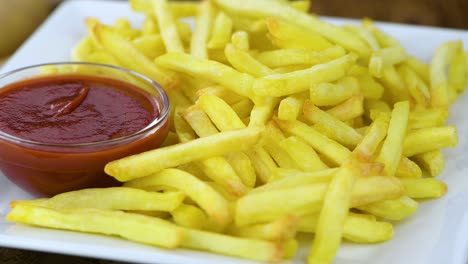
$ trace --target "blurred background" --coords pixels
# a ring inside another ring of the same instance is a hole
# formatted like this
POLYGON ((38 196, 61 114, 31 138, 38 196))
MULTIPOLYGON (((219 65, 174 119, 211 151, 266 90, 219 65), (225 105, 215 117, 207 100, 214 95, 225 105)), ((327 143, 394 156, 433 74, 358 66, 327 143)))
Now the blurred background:
MULTIPOLYGON (((323 15, 354 18, 368 17, 376 20, 444 27, 464 29, 468 29, 468 0, 312 0, 311 12, 323 15)), ((62 0, 0 0, 0 60, 4 59, 16 49, 35 29, 62 0)), ((70 1, 80 1, 78 0, 67 0, 70 1)))

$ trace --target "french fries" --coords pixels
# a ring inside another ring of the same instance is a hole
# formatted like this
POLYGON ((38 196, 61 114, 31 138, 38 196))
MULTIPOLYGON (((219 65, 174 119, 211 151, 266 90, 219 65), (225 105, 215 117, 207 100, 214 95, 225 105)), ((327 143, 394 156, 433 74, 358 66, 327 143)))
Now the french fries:
MULTIPOLYGON (((397 40, 366 19, 359 25, 334 26, 304 12, 309 8, 309 1, 264 0, 205 0, 200 2, 157 0, 129 0, 131 9, 146 16, 140 27, 132 27, 127 19, 120 19, 110 26, 91 18, 86 21, 88 32, 72 52, 73 60, 103 63, 125 67, 144 74, 161 85, 167 92, 171 105, 169 136, 160 148, 110 162, 105 167, 105 172, 123 183, 123 187, 79 190, 44 199, 12 201, 7 220, 46 227, 118 236, 141 243, 168 248, 184 247, 260 261, 275 262, 294 257, 299 246, 297 232, 316 233, 309 257, 297 256, 311 263, 331 263, 343 239, 357 243, 378 243, 392 239, 395 222, 415 214, 421 201, 442 197, 447 191, 447 186, 435 177, 441 173, 445 163, 442 149, 455 146, 458 141, 456 128, 447 124, 450 103, 467 88, 467 54, 459 40, 443 44, 437 49, 429 65, 410 55, 397 40), (190 28, 184 17, 194 18, 195 26, 190 28)), ((86 72, 82 69, 43 68, 43 74, 86 72)), ((114 76, 108 72, 103 73, 138 85, 137 81, 127 76, 114 76)))

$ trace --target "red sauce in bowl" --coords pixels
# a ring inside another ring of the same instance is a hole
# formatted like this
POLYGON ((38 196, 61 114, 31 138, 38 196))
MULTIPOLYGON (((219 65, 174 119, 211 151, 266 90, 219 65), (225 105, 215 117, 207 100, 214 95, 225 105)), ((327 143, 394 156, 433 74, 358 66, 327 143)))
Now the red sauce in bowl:
POLYGON ((107 162, 158 147, 162 142, 168 133, 167 112, 163 118, 160 113, 164 107, 155 96, 129 83, 114 79, 87 75, 68 74, 37 77, 13 83, 0 89, 0 170, 11 180, 24 189, 35 194, 50 195, 86 187, 114 186, 118 184, 114 179, 104 174, 103 167, 107 162))

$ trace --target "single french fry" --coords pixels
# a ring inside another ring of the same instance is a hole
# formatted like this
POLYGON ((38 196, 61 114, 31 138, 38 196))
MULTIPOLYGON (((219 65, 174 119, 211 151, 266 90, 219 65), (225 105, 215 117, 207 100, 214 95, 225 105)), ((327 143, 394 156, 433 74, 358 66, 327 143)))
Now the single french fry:
POLYGON ((298 118, 302 111, 302 107, 304 102, 304 99, 298 96, 289 96, 283 99, 282 99, 279 105, 278 110, 278 118, 281 120, 295 120, 298 118))
POLYGON ((275 68, 293 65, 308 65, 310 66, 318 64, 323 63, 336 59, 345 55, 346 51, 342 47, 338 46, 332 46, 324 50, 318 52, 310 50, 302 49, 282 49, 267 51, 262 52, 256 56, 256 59, 267 66, 273 68, 275 68))
POLYGON ((232 166, 245 186, 252 188, 255 186, 256 180, 256 176, 255 171, 250 159, 245 153, 241 152, 234 152, 227 154, 227 156, 226 157, 228 161, 232 166))
POLYGON ((431 151, 415 155, 411 158, 416 161, 416 163, 429 173, 432 177, 439 175, 442 171, 445 165, 443 154, 440 150, 433 150, 435 151, 431 151))
POLYGON ((299 224, 299 217, 292 215, 286 215, 274 221, 269 223, 241 227, 231 226, 228 230, 229 233, 235 236, 250 238, 261 239, 279 243, 287 241, 295 237, 296 231, 299 224))
POLYGON ((251 127, 260 126, 264 126, 271 117, 275 108, 280 101, 280 98, 274 97, 268 97, 262 102, 257 104, 256 103, 251 112, 249 125, 247 126, 251 127))
POLYGON ((250 47, 249 40, 249 36, 248 32, 244 31, 235 31, 231 36, 231 41, 232 45, 237 48, 244 51, 249 51, 250 47))
MULTIPOLYGON (((389 240, 393 237, 393 228, 392 224, 387 222, 377 221, 374 216, 354 213, 348 213, 345 220, 343 228, 343 238, 356 243, 377 243, 389 240)), ((318 221, 318 214, 311 214, 311 215, 300 216, 300 224, 298 230, 301 232, 314 233, 316 229, 318 221)))
POLYGON ((309 144, 318 152, 324 155, 332 161, 337 164, 341 164, 350 158, 351 152, 345 147, 333 140, 325 136, 317 131, 313 128, 299 121, 289 121, 279 120, 275 119, 275 121, 282 130, 291 134, 299 137, 305 140, 309 144))
POLYGON ((189 123, 191 127, 199 137, 204 137, 212 135, 219 133, 219 132, 213 124, 210 119, 202 109, 197 105, 192 105, 180 113, 184 119, 189 123))
POLYGON ((228 89, 226 89, 221 86, 218 86, 214 85, 216 86, 212 86, 206 87, 201 89, 196 92, 197 97, 200 97, 205 94, 214 95, 220 98, 224 101, 230 105, 232 105, 246 98, 242 96, 235 93, 228 89))
POLYGON ((245 128, 245 125, 233 109, 224 101, 218 97, 211 95, 203 95, 197 100, 196 104, 209 116, 211 120, 217 128, 221 131, 225 131, 238 129, 245 128))
POLYGON ((176 25, 175 20, 170 9, 169 9, 167 0, 153 0, 153 11, 159 24, 161 35, 167 51, 170 52, 183 52, 185 51, 179 34, 176 25))
POLYGON ((290 156, 298 165, 302 170, 307 171, 318 171, 323 170, 329 167, 322 161, 321 161, 319 157, 313 148, 309 144, 299 137, 291 136, 281 141, 280 145, 290 156))
POLYGON ((284 249, 276 244, 262 240, 246 238, 241 238, 215 233, 191 229, 184 229, 184 235, 181 244, 184 247, 208 251, 233 256, 260 261, 273 262, 281 260, 284 253, 284 249))
POLYGON ((217 192, 213 188, 189 173, 176 169, 165 169, 149 176, 133 180, 125 183, 125 187, 142 188, 153 186, 169 186, 180 190, 184 192, 200 206, 207 214, 211 218, 215 220, 218 224, 223 225, 227 224, 231 219, 228 202, 217 192))
POLYGON ((269 33, 273 43, 277 46, 284 49, 303 49, 315 51, 320 51, 333 46, 330 42, 323 37, 313 31, 309 31, 306 29, 273 17, 266 20, 266 24, 268 28, 269 33))
POLYGON ((165 52, 165 48, 164 44, 160 35, 146 35, 136 38, 132 41, 134 46, 149 59, 152 60, 158 56, 164 54, 165 52))
POLYGON ((452 61, 450 66, 449 71, 448 79, 450 87, 458 93, 462 92, 466 89, 467 83, 467 72, 468 68, 467 61, 467 54, 462 48, 452 61))
POLYGON ((88 37, 83 38, 75 47, 72 51, 72 55, 71 56, 73 61, 87 61, 84 59, 92 53, 99 49, 96 45, 94 41, 91 36, 86 36, 88 37))
MULTIPOLYGON (((178 109, 175 109, 174 112, 173 119, 175 134, 176 132, 179 142, 184 143, 188 142, 192 140, 196 139, 196 135, 192 128, 191 127, 179 113, 182 110, 178 109)), ((174 147, 177 146, 176 144, 174 147)))
POLYGON ((382 69, 382 76, 380 79, 381 82, 386 89, 386 95, 390 98, 391 102, 397 102, 402 101, 409 100, 409 92, 407 88, 406 90, 405 84, 403 80, 396 70, 395 66, 390 66, 382 69))
POLYGON ((249 157, 259 180, 264 183, 269 182, 272 176, 272 172, 277 166, 275 162, 268 152, 262 147, 258 147, 253 150, 245 152, 249 157))
POLYGON ((396 39, 382 31, 377 27, 375 25, 372 20, 368 19, 363 19, 362 22, 362 26, 370 30, 378 42, 380 47, 382 48, 395 47, 400 47, 401 45, 396 39))
POLYGON ((320 213, 315 234, 315 238, 308 257, 308 263, 330 263, 334 258, 341 242, 343 231, 343 227, 351 204, 353 187, 356 180, 361 175, 360 166, 356 160, 352 159, 343 164, 332 179, 327 189, 324 199, 322 209, 320 213))
POLYGON ((195 229, 203 229, 207 222, 207 218, 205 214, 202 210, 195 206, 187 204, 182 204, 171 212, 172 217, 175 223, 180 226, 195 229))
POLYGON ((323 82, 316 84, 311 85, 309 89, 310 95, 310 99, 315 105, 320 106, 330 106, 338 104, 344 102, 352 97, 360 94, 360 89, 359 84, 356 78, 352 77, 346 77, 335 83, 331 83, 323 82))
POLYGON ((374 52, 380 49, 380 46, 377 40, 369 29, 362 26, 350 25, 344 25, 343 27, 347 30, 357 35, 367 43, 371 48, 374 52))
POLYGON ((199 59, 196 58, 187 54, 175 53, 168 53, 158 57, 155 61, 157 63, 155 64, 168 69, 204 79, 217 83, 226 88, 240 95, 246 96, 257 102, 258 98, 254 94, 252 87, 255 80, 253 77, 247 74, 239 72, 228 66, 218 62, 209 60, 199 59))
POLYGON ((371 176, 367 177, 363 177, 359 178, 355 185, 354 184, 352 206, 355 207, 379 201, 398 198, 404 195, 404 187, 399 179, 395 177, 383 176, 371 176))
POLYGON ((420 167, 414 162, 406 157, 403 156, 400 161, 397 167, 395 174, 396 177, 401 178, 421 178, 422 176, 422 171, 420 167))
POLYGON ((422 79, 417 75, 417 73, 412 70, 409 66, 403 64, 397 67, 397 71, 402 78, 406 85, 406 86, 410 93, 411 97, 415 100, 417 104, 425 108, 425 107, 429 106, 430 102, 430 94, 429 89, 422 79))
POLYGON ((426 83, 424 84, 428 84, 430 83, 429 74, 429 66, 423 62, 414 57, 408 56, 404 62, 405 65, 409 66, 412 70, 416 72, 421 79, 426 83))
POLYGON ((361 92, 364 97, 370 99, 379 99, 383 96, 384 92, 384 87, 371 76, 367 68, 360 66, 356 64, 352 66, 348 73, 348 75, 355 77, 358 81, 361 92))
POLYGON ((382 148, 376 159, 378 162, 385 163, 384 174, 388 176, 394 176, 398 165, 400 161, 403 150, 404 149, 403 144, 406 134, 409 115, 409 102, 407 101, 395 103, 391 116, 389 123, 388 129, 387 136, 383 143, 382 148))
POLYGON ((210 1, 202 1, 199 6, 198 13, 195 22, 195 29, 194 29, 190 45, 190 51, 193 56, 197 58, 204 59, 208 59, 207 50, 207 44, 211 31, 211 25, 213 22, 214 8, 210 1))
POLYGON ((442 108, 434 108, 430 109, 426 109, 418 111, 418 110, 411 112, 409 118, 409 128, 412 129, 426 128, 442 126, 445 124, 448 117, 448 109, 442 108))
POLYGON ((438 198, 442 196, 447 192, 447 188, 446 184, 436 179, 432 178, 422 178, 418 179, 410 178, 404 178, 400 179, 404 186, 406 195, 412 198, 417 198, 415 199, 424 198, 438 198))
POLYGON ((239 48, 232 44, 228 44, 225 48, 225 53, 226 57, 232 66, 236 69, 241 72, 247 73, 255 77, 260 77, 272 74, 273 72, 272 70, 257 60, 253 57, 246 51, 239 48))
POLYGON ((301 92, 307 90, 312 85, 324 82, 332 82, 345 76, 346 72, 354 61, 356 57, 351 55, 346 55, 337 59, 336 59, 323 64, 318 64, 306 69, 284 74, 273 74, 255 80, 253 89, 255 93, 260 96, 269 96, 278 97, 301 92))
POLYGON ((377 50, 373 52, 369 62, 369 72, 374 76, 379 78, 382 77, 384 68, 400 63, 406 59, 406 53, 404 49, 400 46, 389 47, 377 50))
POLYGON ((233 29, 233 22, 231 18, 223 12, 219 12, 216 17, 214 21, 213 27, 210 38, 206 46, 210 49, 221 49, 225 47, 229 42, 231 38, 231 34, 233 29))
POLYGON ((378 217, 384 218, 390 220, 401 220, 415 213, 418 207, 418 203, 412 199, 407 196, 403 196, 397 199, 388 200, 375 202, 370 204, 359 206, 357 208, 362 211, 370 213, 378 217))
POLYGON ((330 109, 326 110, 327 113, 342 121, 346 121, 351 120, 360 116, 364 114, 364 97, 361 95, 356 95, 330 109))
POLYGON ((419 154, 444 148, 457 146, 458 140, 457 133, 455 127, 451 126, 445 126, 441 127, 436 127, 424 128, 410 131, 407 135, 404 141, 403 148, 403 155, 409 157, 419 154))
POLYGON ((160 247, 169 248, 176 248, 180 245, 183 238, 183 230, 167 221, 158 218, 120 211, 85 208, 87 209, 54 209, 38 206, 17 204, 6 217, 8 221, 44 227, 76 231, 118 236, 133 241, 160 247))
POLYGON ((298 170, 285 169, 281 168, 275 169, 275 173, 281 174, 282 178, 272 181, 251 190, 249 194, 257 193, 274 190, 282 190, 286 189, 299 187, 311 184, 318 183, 326 183, 330 181, 335 175, 338 169, 337 168, 329 169, 325 169, 320 171, 312 172, 306 172, 298 170), (286 174, 290 174, 286 176, 286 174))
POLYGON ((85 189, 63 193, 45 200, 39 199, 27 201, 13 201, 12 204, 20 203, 35 206, 42 206, 57 209, 86 208, 117 210, 129 210, 152 211, 171 211, 180 206, 185 197, 184 193, 178 192, 158 193, 124 187, 114 187, 110 188, 95 188, 85 189))
POLYGON ((363 138, 353 151, 353 153, 359 160, 364 161, 370 161, 373 155, 377 149, 379 145, 384 139, 386 137, 389 123, 389 118, 383 115, 378 117, 373 121, 365 134, 363 138))
POLYGON ((132 40, 139 36, 140 32, 139 31, 134 29, 128 20, 129 19, 123 18, 118 18, 111 27, 123 37, 128 40, 132 40))
POLYGON ((121 181, 126 181, 145 176, 163 169, 173 167, 196 160, 223 155, 230 152, 246 150, 256 143, 260 133, 258 128, 252 128, 223 132, 207 137, 201 138, 180 144, 163 148, 152 150, 108 163, 105 167, 106 173, 121 181))
MULTIPOLYGON (((160 33, 159 26, 157 21, 155 17, 151 14, 152 15, 147 15, 144 20, 140 30, 141 30, 141 34, 142 36, 153 35, 159 35, 160 33)), ((148 1, 148 7, 151 11, 152 9, 151 2, 148 1)), ((130 3, 131 5, 133 1, 133 0, 131 0, 130 3)), ((140 0, 135 0, 138 1, 140 0)))
POLYGON ((452 88, 450 87, 449 78, 449 73, 445 70, 457 55, 460 51, 462 46, 461 41, 450 41, 452 42, 447 42, 438 47, 434 54, 430 64, 430 82, 431 104, 434 107, 447 107, 449 104, 449 92, 452 88))
POLYGON ((333 139, 342 144, 353 148, 363 139, 362 135, 357 132, 353 127, 349 126, 340 120, 336 118, 324 111, 315 106, 310 100, 306 100, 304 104, 304 118, 311 123, 323 125, 321 126, 331 133, 327 133, 333 139))

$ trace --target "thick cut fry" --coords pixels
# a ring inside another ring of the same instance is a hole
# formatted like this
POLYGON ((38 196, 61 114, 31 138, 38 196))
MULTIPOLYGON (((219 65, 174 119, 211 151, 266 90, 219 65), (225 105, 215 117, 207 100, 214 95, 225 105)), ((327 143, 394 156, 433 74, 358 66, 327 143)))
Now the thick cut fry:
POLYGON ((129 210, 152 211, 172 211, 181 204, 185 197, 184 193, 178 192, 170 192, 166 193, 150 192, 131 188, 121 187, 115 187, 111 188, 99 188, 85 189, 63 193, 55 196, 49 199, 40 199, 28 201, 12 201, 12 208, 14 204, 25 204, 35 206, 39 206, 48 207, 56 209, 87 208, 117 210, 129 210))
POLYGON ((323 135, 313 128, 299 121, 290 121, 278 120, 276 119, 275 121, 282 130, 286 132, 299 137, 305 140, 309 144, 317 151, 325 156, 336 164, 341 164, 350 158, 351 152, 345 147, 333 140, 323 135))
POLYGON ((180 113, 184 118, 190 125, 195 132, 199 137, 204 137, 212 135, 219 133, 219 132, 216 128, 212 123, 210 119, 202 109, 197 105, 193 105, 180 113))
POLYGON ((225 49, 225 53, 226 57, 232 66, 236 69, 241 72, 247 73, 255 77, 260 77, 272 74, 273 72, 271 69, 264 65, 249 54, 248 52, 238 48, 232 44, 228 44, 225 49))
POLYGON ((327 135, 331 135, 330 137, 340 143, 346 146, 353 148, 363 139, 362 135, 357 132, 354 128, 350 126, 317 107, 310 101, 306 100, 304 104, 304 118, 308 121, 315 124, 320 125, 328 131, 327 135))
POLYGON ((405 50, 400 46, 395 47, 390 47, 381 49, 374 51, 370 60, 369 65, 369 72, 374 76, 379 78, 382 77, 384 68, 395 65, 400 63, 406 59, 406 55, 405 50))
POLYGON ((207 50, 207 44, 211 31, 211 25, 213 22, 213 15, 214 11, 212 5, 210 1, 202 1, 200 5, 199 4, 198 16, 196 17, 195 26, 190 45, 190 51, 193 56, 197 58, 204 59, 208 59, 207 50))
POLYGON ((275 169, 275 173, 281 174, 282 178, 272 181, 268 182, 268 183, 253 189, 248 193, 251 194, 258 193, 267 191, 278 190, 282 190, 286 189, 299 187, 316 183, 326 183, 330 181, 336 174, 337 168, 329 169, 325 169, 320 171, 312 172, 305 172, 297 170, 286 169, 280 168, 275 169), (284 175, 289 174, 286 176, 284 175))
POLYGON ((242 227, 231 226, 228 232, 233 235, 241 237, 260 239, 266 240, 278 243, 287 241, 295 237, 296 231, 298 227, 299 223, 299 217, 291 215, 286 215, 272 222, 264 224, 260 224, 242 227))
POLYGON ((268 18, 266 21, 271 40, 277 46, 284 49, 307 49, 315 51, 320 51, 333 46, 330 42, 318 34, 313 31, 309 31, 306 29, 295 25, 291 23, 286 22, 276 18, 268 18))
POLYGON ((207 222, 207 218, 205 214, 202 210, 195 206, 186 204, 181 204, 180 206, 171 212, 172 217, 175 223, 180 226, 195 229, 203 229, 207 222))
POLYGON ((310 86, 309 91, 310 95, 310 99, 315 105, 320 106, 330 106, 338 104, 344 102, 352 97, 360 94, 360 89, 359 84, 356 78, 352 77, 345 77, 337 82, 336 84, 332 83, 323 82, 316 84, 310 86))
POLYGON ((232 45, 237 48, 244 51, 249 51, 250 47, 249 38, 249 34, 245 31, 237 31, 233 33, 231 37, 231 41, 232 45))
POLYGON ((157 67, 148 59, 130 42, 121 37, 120 35, 108 27, 97 24, 92 29, 92 33, 96 40, 110 53, 118 59, 121 64, 125 67, 141 73, 156 81, 165 88, 169 89, 177 84, 179 82, 173 74, 163 71, 157 67))
POLYGON ((165 48, 164 44, 160 35, 147 35, 136 38, 132 41, 134 46, 149 59, 152 60, 158 56, 164 54, 165 52, 165 48))
POLYGON ((115 235, 133 241, 160 247, 169 248, 176 248, 180 245, 183 238, 183 230, 175 225, 161 219, 147 216, 119 211, 104 210, 98 209, 54 209, 36 206, 17 204, 7 216, 7 220, 10 221, 39 226, 60 229, 109 235, 115 235))
POLYGON ((155 60, 156 64, 168 69, 204 79, 217 83, 226 88, 240 95, 247 96, 253 100, 258 99, 254 94, 252 89, 255 79, 251 76, 247 74, 239 72, 230 67, 218 62, 209 60, 198 59, 190 55, 177 53, 168 53, 159 57, 155 60))
POLYGON ((257 142, 260 132, 258 128, 251 128, 244 129, 219 133, 208 137, 201 138, 184 143, 145 152, 108 163, 105 167, 106 173, 121 181, 126 181, 145 176, 163 169, 173 167, 196 160, 223 155, 230 152, 246 150, 251 147, 257 142))
POLYGON ((252 188, 255 186, 256 180, 256 176, 254 168, 252 165, 251 161, 247 155, 245 153, 241 152, 231 152, 233 153, 229 153, 226 157, 228 161, 232 166, 245 186, 252 188))
POLYGON ((403 148, 403 155, 409 157, 419 154, 444 148, 457 146, 458 140, 457 133, 455 127, 451 126, 446 126, 442 127, 437 127, 425 128, 414 130, 409 132, 404 141, 403 148))
POLYGON ((400 179, 404 186, 406 195, 412 198, 438 198, 442 196, 447 192, 447 188, 446 184, 440 181, 433 178, 423 178, 419 179, 409 178, 400 179))
MULTIPOLYGON (((376 221, 375 217, 368 215, 349 213, 346 217, 343 228, 343 238, 350 241, 358 243, 377 243, 389 240, 393 237, 393 227, 391 223, 386 222, 376 221)), ((298 231, 303 232, 314 233, 316 229, 318 221, 318 214, 313 214, 309 215, 301 216, 298 231)))
POLYGON ((415 213, 418 207, 418 203, 412 199, 407 196, 403 196, 399 198, 391 200, 380 201, 373 203, 357 207, 358 209, 363 211, 368 212, 378 217, 379 217, 391 220, 401 220, 415 213))
POLYGON ((240 129, 246 127, 245 125, 233 109, 224 101, 218 97, 211 95, 203 95, 198 99, 196 103, 210 118, 214 124, 220 131, 224 131, 240 129))
POLYGON ((356 180, 361 175, 360 167, 357 161, 351 159, 342 165, 335 175, 328 186, 324 199, 323 206, 319 216, 314 242, 309 254, 308 259, 308 263, 330 263, 334 258, 341 242, 344 224, 351 204, 353 187, 356 180))
POLYGON ((356 95, 336 106, 325 111, 329 114, 342 121, 346 121, 359 117, 364 114, 364 97, 361 95, 356 95))
POLYGON ((284 98, 280 103, 278 109, 278 118, 281 120, 295 120, 298 118, 302 111, 302 107, 304 102, 304 99, 300 97, 296 96, 291 96, 284 98))
MULTIPOLYGON (((319 212, 322 207, 324 195, 327 189, 328 183, 319 183, 315 183, 286 189, 278 189, 249 194, 237 200, 235 208, 235 223, 239 227, 257 223, 263 223, 275 220, 284 215, 292 214, 300 216, 319 212), (288 203, 284 202, 285 197, 288 197, 288 203)), ((404 188, 400 181, 394 177, 382 176, 375 176, 371 177, 362 177, 357 180, 353 188, 351 205, 354 207, 388 199, 394 199, 400 197, 404 192, 404 188)))
POLYGON ((262 240, 255 239, 241 238, 215 233, 190 229, 185 229, 183 238, 180 244, 184 247, 208 251, 233 256, 260 261, 271 262, 275 262, 281 260, 284 254, 284 249, 276 244, 262 240))
POLYGON ((443 154, 440 150, 433 150, 435 151, 430 151, 428 152, 415 155, 411 158, 415 160, 417 164, 427 171, 432 177, 439 175, 442 171, 445 165, 443 154))
POLYGON ((139 188, 144 188, 154 186, 166 186, 178 189, 184 192, 204 210, 210 218, 214 219, 218 224, 223 225, 227 224, 230 220, 231 216, 228 207, 228 202, 217 192, 209 185, 190 174, 181 170, 175 169, 166 169, 146 177, 130 181, 124 184, 128 187, 139 188))
POLYGON ((221 49, 225 47, 229 42, 231 38, 231 35, 233 27, 233 23, 232 19, 223 12, 219 12, 216 17, 214 21, 213 30, 212 28, 211 36, 206 46, 211 49, 221 49))
POLYGON ((318 171, 323 170, 329 167, 322 161, 321 161, 319 157, 313 148, 306 142, 302 139, 294 136, 292 136, 281 141, 280 145, 290 156, 298 165, 302 170, 307 171, 318 171))
POLYGON ((468 69, 467 58, 467 54, 462 48, 458 53, 452 61, 449 70, 449 74, 448 79, 450 87, 458 93, 462 92, 466 89, 467 83, 467 73, 468 69))
POLYGON ((421 178, 422 176, 422 171, 420 167, 414 162, 406 157, 402 156, 395 173, 395 176, 399 178, 421 178))
POLYGON ((153 11, 155 15, 159 25, 163 41, 168 52, 183 52, 185 51, 179 34, 177 28, 174 18, 171 11, 168 6, 167 0, 152 0, 153 6, 153 11))
POLYGON ((431 104, 434 107, 446 107, 450 104, 449 97, 449 93, 452 88, 450 86, 448 73, 447 68, 460 51, 462 46, 461 41, 454 41, 450 42, 447 42, 438 47, 433 56, 432 60, 430 64, 430 82, 431 104))
POLYGON ((271 96, 278 97, 301 92, 307 90, 311 85, 326 82, 332 82, 345 76, 346 72, 354 61, 356 57, 351 55, 346 55, 342 57, 323 64, 319 64, 306 69, 284 74, 277 74, 269 75, 259 79, 256 79, 254 83, 253 89, 256 94, 262 96, 271 96))
POLYGON ((361 141, 356 147, 353 152, 357 159, 363 161, 371 161, 373 155, 377 149, 379 145, 383 140, 386 137, 389 123, 389 119, 387 116, 381 115, 374 121, 372 123, 361 141))
POLYGON ((409 102, 407 101, 395 103, 391 116, 388 129, 387 136, 384 142, 381 150, 376 160, 381 163, 385 164, 384 174, 388 176, 394 176, 398 165, 400 161, 403 150, 403 143, 405 140, 409 115, 409 102))
POLYGON ((263 52, 257 55, 256 58, 259 61, 269 67, 275 68, 293 65, 308 65, 310 66, 318 64, 323 63, 336 59, 345 55, 346 51, 342 47, 338 46, 333 46, 320 52, 303 49, 281 49, 263 52))

